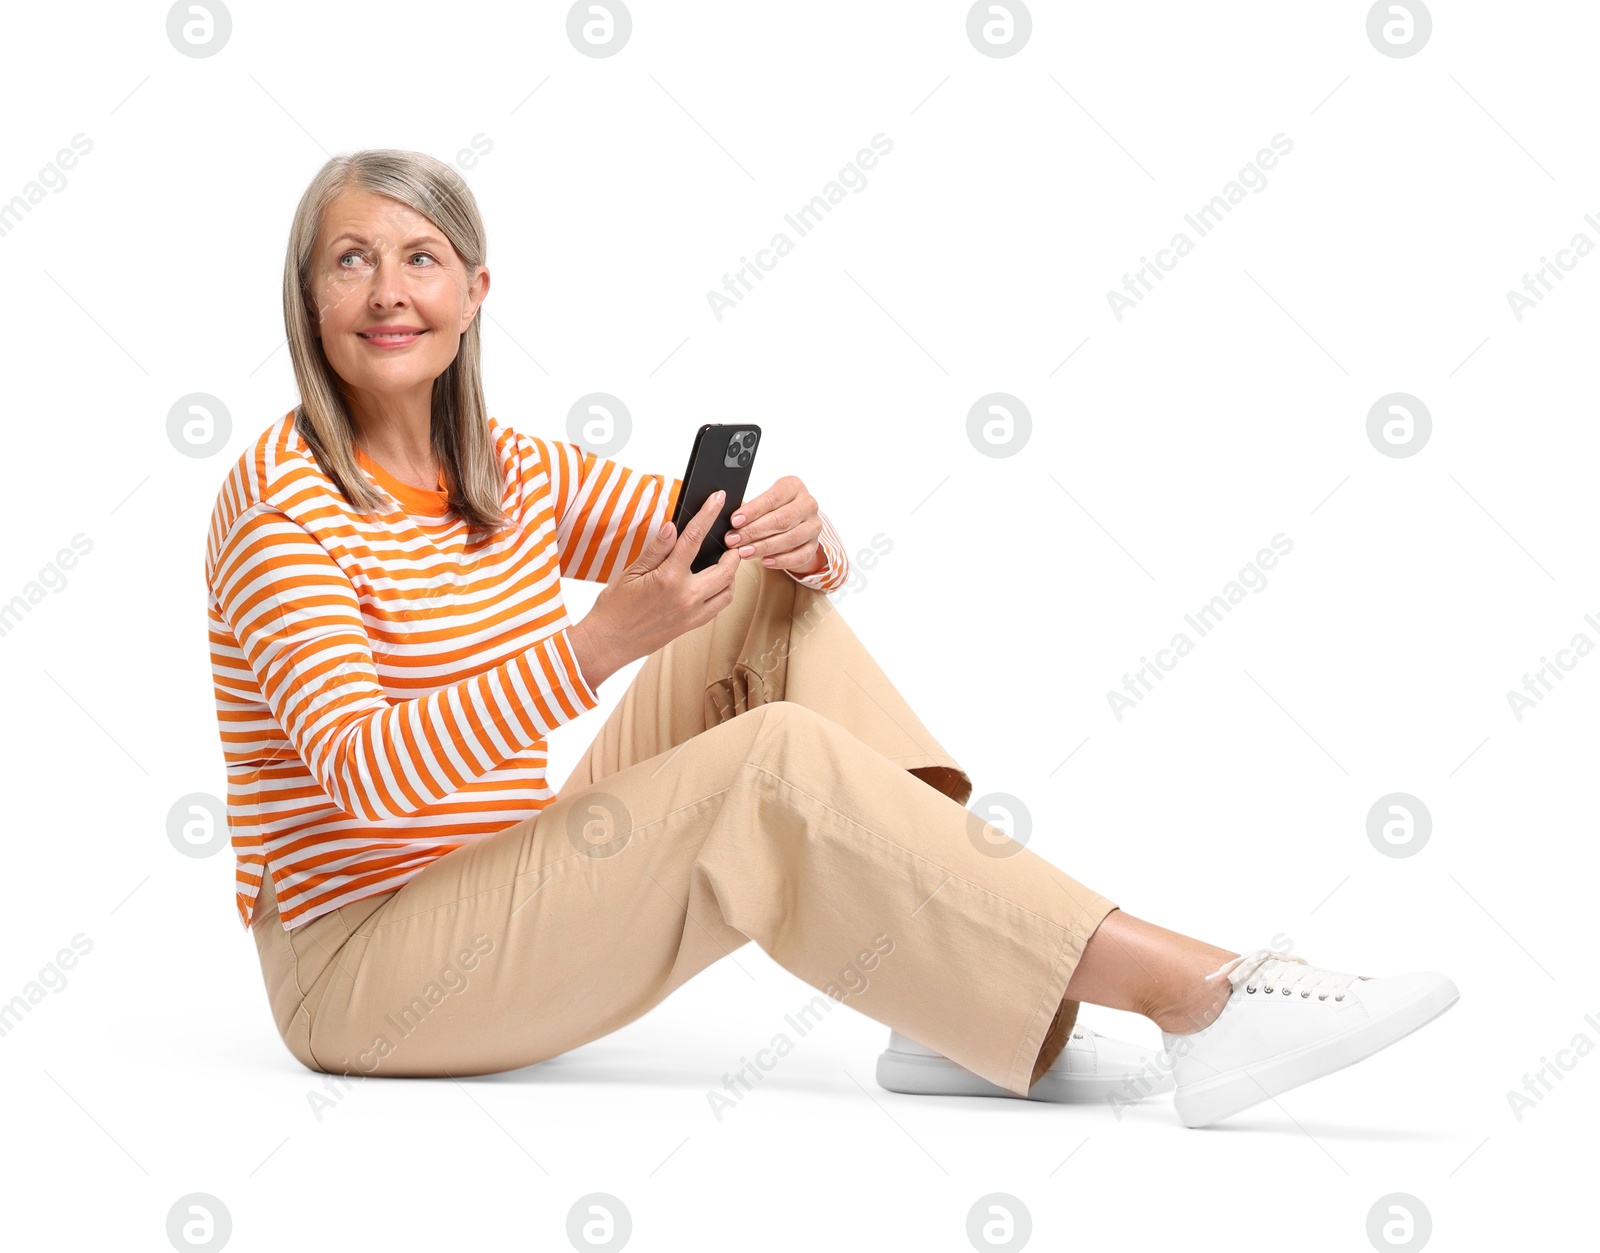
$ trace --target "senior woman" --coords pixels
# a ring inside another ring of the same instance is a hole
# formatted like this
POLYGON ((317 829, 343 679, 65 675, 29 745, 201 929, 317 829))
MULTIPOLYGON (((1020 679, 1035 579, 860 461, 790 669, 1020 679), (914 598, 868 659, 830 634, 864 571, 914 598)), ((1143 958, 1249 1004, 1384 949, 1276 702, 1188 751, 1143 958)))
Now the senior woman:
POLYGON ((670 521, 682 482, 515 429, 487 414, 480 375, 479 310, 489 291, 485 231, 473 195, 450 167, 421 153, 373 149, 331 159, 306 188, 290 228, 283 305, 300 404, 264 429, 234 465, 215 499, 206 552, 211 650, 241 922, 253 931, 275 1025, 291 1054, 313 1071, 401 1076, 481 1074, 532 1064, 619 1029, 749 939, 802 980, 891 1028, 877 1077, 890 1090, 1119 1103, 1170 1089, 1185 1125, 1207 1124, 1379 1051, 1445 1011, 1458 997, 1451 980, 1432 972, 1370 979, 1267 948, 1239 954, 1140 920, 965 809, 972 782, 922 724, 828 598, 850 570, 843 543, 802 480, 787 474, 741 504, 720 562, 696 574, 689 565, 720 503, 715 497, 676 535, 670 521), (596 707, 606 678, 643 657, 643 665, 559 793, 546 780, 548 734, 596 707), (1146 1015, 1164 1046, 1147 1052, 1076 1024, 1083 1001, 1146 1015), (573 624, 562 606, 561 576, 604 583, 590 614, 573 624))

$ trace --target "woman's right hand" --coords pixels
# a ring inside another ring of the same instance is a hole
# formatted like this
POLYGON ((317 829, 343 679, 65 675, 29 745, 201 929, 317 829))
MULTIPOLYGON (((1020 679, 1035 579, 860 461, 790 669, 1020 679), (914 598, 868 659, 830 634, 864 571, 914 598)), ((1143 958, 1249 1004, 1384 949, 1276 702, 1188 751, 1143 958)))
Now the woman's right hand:
POLYGON ((715 564, 695 574, 690 567, 722 505, 724 492, 714 493, 678 536, 669 520, 662 525, 667 534, 654 530, 639 558, 601 591, 589 613, 568 632, 576 658, 592 690, 617 670, 711 619, 733 599, 733 583, 741 559, 737 550, 730 548, 715 564))

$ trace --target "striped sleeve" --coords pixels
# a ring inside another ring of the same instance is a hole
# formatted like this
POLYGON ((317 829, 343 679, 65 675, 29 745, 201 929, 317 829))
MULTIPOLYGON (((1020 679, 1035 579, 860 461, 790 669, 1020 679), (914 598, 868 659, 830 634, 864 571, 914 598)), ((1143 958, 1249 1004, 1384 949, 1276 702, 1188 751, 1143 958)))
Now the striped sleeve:
POLYGON ((441 801, 543 740, 548 732, 600 703, 580 670, 565 627, 471 677, 418 698, 393 703, 382 690, 355 588, 346 572, 303 526, 276 509, 261 504, 241 513, 221 543, 209 582, 219 613, 231 629, 279 725, 331 801, 348 814, 375 823, 409 815, 441 801))
MULTIPOLYGON (((682 478, 639 472, 572 443, 531 437, 547 469, 557 530, 560 565, 564 577, 609 583, 615 574, 636 560, 647 544, 651 532, 674 513, 683 482, 682 478)), ((827 593, 842 585, 849 571, 843 543, 825 514, 818 510, 824 527, 819 538, 828 562, 824 569, 805 577, 788 572, 799 583, 827 593)))
POLYGON ((643 473, 568 442, 531 437, 546 467, 556 527, 559 562, 563 577, 607 583, 634 561, 645 548, 652 530, 672 515, 682 484, 682 478, 643 473))

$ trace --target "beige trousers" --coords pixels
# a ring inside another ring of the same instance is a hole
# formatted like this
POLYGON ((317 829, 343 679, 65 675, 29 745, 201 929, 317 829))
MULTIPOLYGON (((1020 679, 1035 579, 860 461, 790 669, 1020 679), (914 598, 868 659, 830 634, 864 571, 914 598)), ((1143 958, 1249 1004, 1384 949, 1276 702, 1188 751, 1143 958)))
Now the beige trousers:
POLYGON ((1063 994, 1090 935, 1115 905, 964 808, 973 788, 965 770, 936 742, 828 598, 753 560, 740 564, 733 601, 713 619, 650 655, 553 802, 530 818, 441 857, 397 890, 362 900, 284 932, 268 876, 252 924, 275 1023, 291 1054, 314 1071, 395 1076, 471 1075, 522 1067, 578 1047, 638 1019, 692 976, 751 940, 796 977, 1021 1096, 1063 1049, 1079 1008, 1063 994))

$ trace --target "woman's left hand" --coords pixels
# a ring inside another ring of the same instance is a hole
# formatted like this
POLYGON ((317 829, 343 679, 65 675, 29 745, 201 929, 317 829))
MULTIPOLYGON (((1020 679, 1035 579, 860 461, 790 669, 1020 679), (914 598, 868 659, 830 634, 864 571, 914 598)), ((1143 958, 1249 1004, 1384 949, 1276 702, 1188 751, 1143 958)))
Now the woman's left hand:
POLYGON ((726 547, 739 547, 742 559, 760 558, 766 567, 787 570, 799 575, 815 574, 826 566, 826 555, 819 542, 822 526, 816 501, 799 478, 791 475, 780 478, 764 492, 743 502, 731 517, 732 528, 724 539, 726 547))

